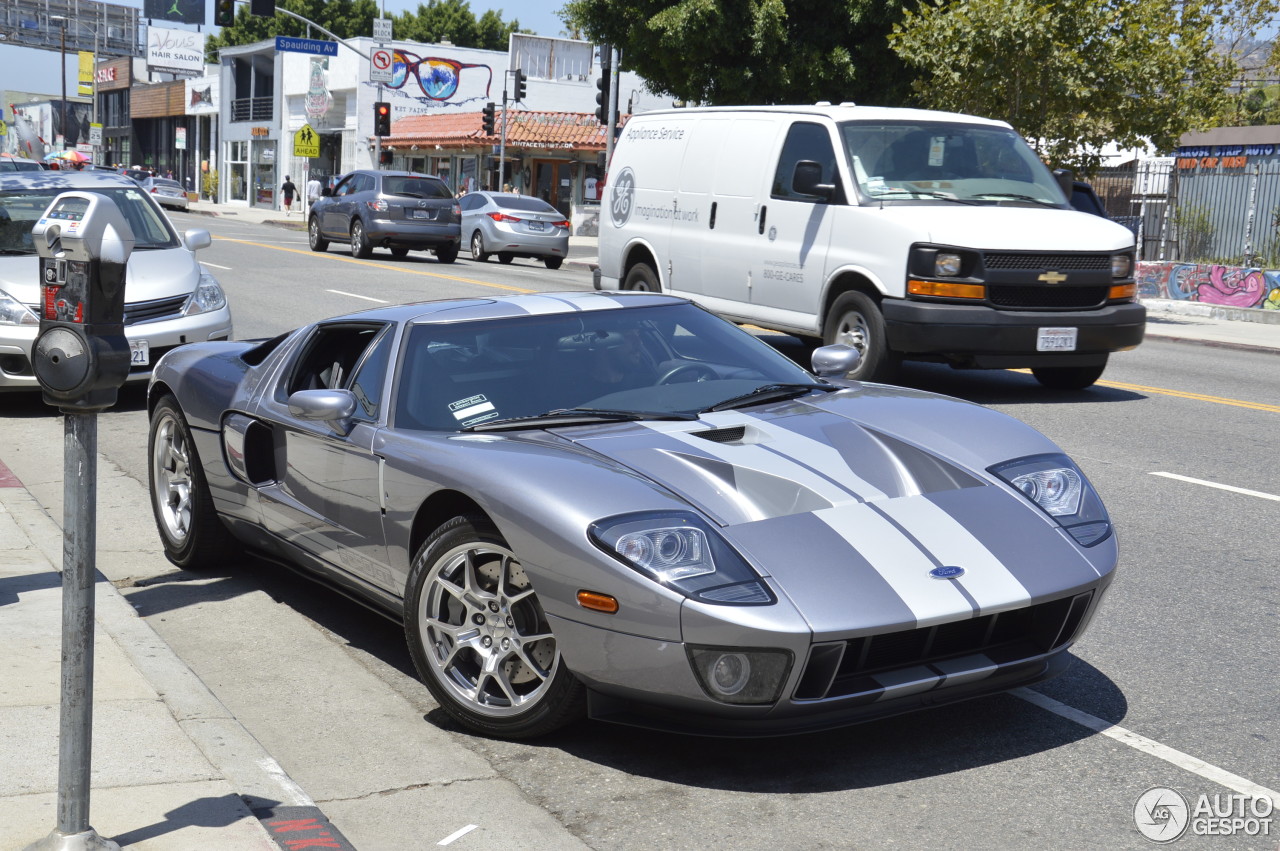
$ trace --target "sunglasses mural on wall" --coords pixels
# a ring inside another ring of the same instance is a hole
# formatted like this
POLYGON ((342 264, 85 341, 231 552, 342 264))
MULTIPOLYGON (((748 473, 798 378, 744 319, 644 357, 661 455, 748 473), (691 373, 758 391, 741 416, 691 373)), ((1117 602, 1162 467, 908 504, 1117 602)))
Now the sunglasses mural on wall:
POLYGON ((436 57, 420 57, 410 52, 397 50, 393 52, 392 80, 384 85, 394 89, 402 89, 411 75, 416 80, 422 93, 431 100, 449 100, 456 94, 459 87, 461 72, 466 69, 485 69, 489 76, 482 97, 488 97, 492 81, 493 72, 490 66, 482 64, 469 64, 436 57))

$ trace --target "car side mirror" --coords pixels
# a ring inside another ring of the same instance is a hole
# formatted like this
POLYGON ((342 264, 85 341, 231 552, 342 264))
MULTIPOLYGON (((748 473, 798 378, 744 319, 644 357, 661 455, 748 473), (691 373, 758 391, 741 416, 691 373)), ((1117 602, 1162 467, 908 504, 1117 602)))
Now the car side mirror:
POLYGON ((835 186, 831 184, 825 184, 821 183, 823 168, 817 161, 801 160, 796 163, 793 173, 792 182, 793 191, 800 194, 819 197, 828 201, 835 195, 835 186))
POLYGON ((209 231, 202 229, 189 229, 184 234, 184 242, 189 250, 195 251, 211 246, 211 237, 209 231))
POLYGON ((332 197, 334 191, 329 187, 322 188, 321 197, 332 197))
POLYGON ((812 373, 823 378, 842 378, 856 368, 861 359, 861 353, 855 348, 840 344, 823 346, 815 349, 811 356, 812 373))
POLYGON ((1072 195, 1075 180, 1073 172, 1068 169, 1055 169, 1052 173, 1056 180, 1065 197, 1069 200, 1072 195))
POLYGON ((342 389, 315 389, 298 391, 288 396, 287 403, 290 414, 300 419, 326 422, 335 433, 346 435, 351 429, 350 420, 357 408, 357 401, 353 391, 342 389))

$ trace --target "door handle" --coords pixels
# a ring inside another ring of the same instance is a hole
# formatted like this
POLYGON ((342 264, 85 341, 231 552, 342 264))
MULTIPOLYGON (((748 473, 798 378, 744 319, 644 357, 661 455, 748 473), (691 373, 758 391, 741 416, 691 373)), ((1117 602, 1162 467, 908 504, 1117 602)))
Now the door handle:
POLYGON ((767 208, 767 206, 762 206, 760 210, 758 229, 758 234, 763 234, 765 227, 767 208))
POLYGON ((709 224, 709 229, 714 229, 715 226, 717 207, 718 202, 713 202, 710 209, 709 224))

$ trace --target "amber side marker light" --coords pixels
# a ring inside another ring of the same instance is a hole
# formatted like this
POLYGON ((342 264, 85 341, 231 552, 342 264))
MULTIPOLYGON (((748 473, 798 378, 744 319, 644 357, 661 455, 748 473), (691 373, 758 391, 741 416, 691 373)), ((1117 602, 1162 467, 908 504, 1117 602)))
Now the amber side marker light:
POLYGON ((616 598, 608 595, 580 589, 577 593, 577 601, 580 606, 586 609, 612 614, 619 610, 619 604, 616 598))
POLYGON ((986 297, 984 285, 943 282, 933 282, 910 279, 907 288, 909 293, 915 295, 955 298, 982 299, 986 297))
POLYGON ((1110 287, 1108 297, 1109 300, 1134 300, 1137 296, 1137 283, 1129 283, 1131 284, 1118 285, 1110 287))

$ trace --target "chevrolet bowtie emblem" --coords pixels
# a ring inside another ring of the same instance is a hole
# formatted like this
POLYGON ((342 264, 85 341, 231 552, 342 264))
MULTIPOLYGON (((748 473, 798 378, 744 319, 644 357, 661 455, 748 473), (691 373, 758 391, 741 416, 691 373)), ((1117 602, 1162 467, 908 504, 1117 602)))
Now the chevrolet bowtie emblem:
POLYGON ((1067 276, 1051 270, 1039 276, 1037 280, 1053 285, 1062 283, 1067 280, 1067 276))

